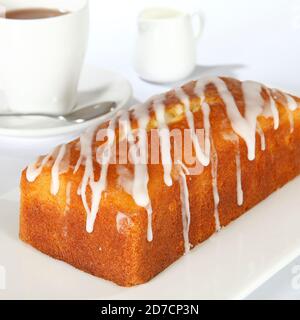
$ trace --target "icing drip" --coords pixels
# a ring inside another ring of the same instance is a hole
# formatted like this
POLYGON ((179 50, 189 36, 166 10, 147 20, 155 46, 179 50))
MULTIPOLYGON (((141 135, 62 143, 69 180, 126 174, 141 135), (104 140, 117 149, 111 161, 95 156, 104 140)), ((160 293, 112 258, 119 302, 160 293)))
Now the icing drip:
POLYGON ((290 125, 290 133, 293 133, 294 131, 294 118, 293 113, 292 111, 296 110, 298 106, 297 103, 294 98, 287 94, 284 94, 284 96, 286 100, 288 105, 287 104, 286 111, 287 109, 290 125))
POLYGON ((51 169, 51 186, 50 190, 52 195, 57 195, 60 186, 59 179, 59 175, 64 171, 68 170, 69 162, 69 158, 65 160, 65 156, 67 151, 69 150, 67 145, 61 145, 50 152, 47 156, 43 157, 39 164, 37 162, 33 164, 28 166, 26 172, 26 177, 29 182, 34 182, 41 173, 43 169, 48 163, 52 158, 54 162, 51 169))
POLYGON ((130 149, 129 151, 134 163, 134 176, 133 183, 129 185, 127 180, 126 184, 130 189, 133 197, 137 205, 145 208, 147 212, 148 221, 147 234, 147 239, 150 243, 153 239, 152 224, 152 209, 150 200, 148 192, 148 183, 149 179, 147 161, 147 133, 146 131, 149 120, 149 115, 146 107, 145 109, 143 105, 139 105, 134 107, 134 114, 137 119, 139 127, 138 134, 139 140, 135 145, 134 141, 134 137, 132 131, 128 112, 126 112, 121 116, 120 120, 122 124, 127 137, 129 143, 130 149))
POLYGON ((134 163, 135 165, 135 156, 137 152, 137 148, 134 142, 134 135, 133 135, 128 112, 124 112, 120 117, 120 125, 122 126, 124 133, 124 135, 129 144, 129 152, 131 156, 134 163))
POLYGON ((196 88, 203 88, 209 83, 214 84, 217 90, 225 105, 227 114, 231 122, 231 124, 235 132, 239 135, 245 140, 248 150, 248 159, 252 161, 255 157, 255 143, 256 121, 257 116, 262 112, 263 102, 261 95, 261 85, 257 83, 251 81, 247 81, 242 83, 242 89, 244 94, 245 102, 245 119, 241 114, 237 106, 233 96, 227 87, 225 82, 220 78, 205 78, 197 81, 196 88))
POLYGON ((135 175, 134 173, 133 192, 133 196, 136 203, 138 205, 145 208, 149 205, 150 201, 148 190, 148 183, 149 179, 147 163, 147 155, 148 151, 147 138, 147 133, 146 131, 149 119, 148 109, 141 105, 134 108, 134 114, 138 122, 139 127, 138 134, 138 140, 137 144, 133 145, 132 144, 133 150, 132 154, 134 159, 134 167, 135 175), (139 153, 139 155, 136 154, 139 153))
POLYGON ((26 172, 26 177, 29 182, 34 182, 36 179, 41 173, 43 169, 50 159, 54 153, 56 149, 53 150, 53 151, 43 158, 40 164, 38 166, 37 162, 28 166, 26 172))
POLYGON ((209 118, 210 114, 210 109, 209 105, 205 102, 205 98, 203 98, 201 103, 202 105, 202 109, 204 121, 205 139, 205 155, 206 153, 207 157, 210 157, 210 151, 211 147, 210 142, 210 122, 209 118))
POLYGON ((211 166, 212 180, 213 197, 214 201, 214 215, 215 221, 216 231, 220 231, 221 229, 218 207, 220 201, 217 182, 218 158, 217 153, 213 143, 212 144, 211 166))
POLYGON ((60 185, 59 181, 60 169, 60 165, 64 157, 66 150, 66 145, 61 145, 63 146, 60 146, 57 156, 54 163, 52 167, 51 173, 52 177, 51 182, 51 191, 52 195, 57 195, 60 185))
POLYGON ((239 144, 239 140, 237 136, 236 137, 236 170, 237 188, 237 204, 240 206, 242 206, 244 201, 243 196, 242 181, 241 166, 240 151, 239 144))
MULTIPOLYGON (((129 117, 129 115, 126 111, 121 117, 120 120, 123 126, 125 134, 126 134, 130 149, 129 150, 131 156, 134 164, 134 177, 131 189, 132 189, 131 193, 136 203, 142 207, 146 207, 150 201, 148 193, 148 189, 147 186, 149 177, 148 176, 148 172, 147 165, 143 159, 139 159, 137 154, 140 152, 139 145, 135 144, 129 117)), ((140 141, 143 145, 145 143, 140 141)), ((144 108, 141 105, 140 108, 144 108)))
POLYGON ((270 106, 273 116, 274 124, 274 128, 276 131, 279 127, 279 113, 277 108, 276 103, 272 96, 272 92, 268 91, 269 95, 270 102, 270 106))
POLYGON ((81 196, 81 191, 82 183, 80 183, 77 189, 77 195, 80 196, 81 196))
POLYGON ((85 169, 81 183, 81 185, 76 194, 81 195, 81 196, 84 207, 87 213, 87 221, 86 226, 87 232, 91 233, 94 227, 94 223, 98 212, 101 200, 102 194, 106 187, 106 181, 112 146, 115 136, 115 119, 110 122, 107 132, 108 140, 102 154, 100 158, 101 164, 101 170, 100 177, 98 181, 94 181, 94 176, 93 155, 92 148, 93 140, 95 133, 95 128, 88 129, 80 138, 81 152, 80 156, 73 172, 76 173, 83 162, 85 163, 85 169), (88 185, 90 186, 92 193, 92 198, 91 209, 87 202, 86 194, 86 190, 88 185))
POLYGON ((296 110, 298 106, 297 103, 293 97, 287 94, 283 94, 287 102, 289 110, 294 111, 296 110))
POLYGON ((208 104, 206 103, 205 98, 205 88, 207 84, 200 81, 199 81, 197 82, 196 83, 195 89, 195 93, 201 100, 201 107, 203 115, 203 119, 205 136, 205 148, 204 146, 205 152, 205 154, 209 160, 210 157, 210 147, 211 149, 210 142, 210 122, 209 118, 210 114, 210 108, 208 104))
POLYGON ((107 184, 107 176, 109 164, 112 152, 112 146, 114 142, 115 138, 115 123, 116 119, 110 120, 109 126, 107 132, 108 139, 103 152, 100 157, 101 170, 100 177, 98 181, 90 180, 90 185, 92 192, 92 198, 91 209, 87 216, 87 223, 86 228, 89 233, 93 232, 94 225, 99 208, 103 192, 106 188, 107 184))
POLYGON ((190 108, 190 100, 188 95, 184 92, 182 88, 178 88, 177 90, 176 88, 176 94, 178 98, 183 104, 185 108, 185 113, 187 121, 190 131, 191 138, 195 149, 197 159, 198 159, 203 166, 207 166, 209 163, 209 158, 202 150, 197 136, 195 130, 194 117, 192 112, 190 108))
MULTIPOLYGON (((285 94, 281 92, 280 94, 285 98, 288 105, 286 106, 284 106, 288 115, 289 120, 290 124, 290 133, 293 133, 294 129, 294 119, 293 112, 298 106, 298 105, 294 98, 287 94, 285 94)), ((277 100, 279 99, 276 89, 271 91, 274 93, 274 99, 277 100)))
POLYGON ((82 134, 80 138, 81 152, 80 156, 74 170, 75 174, 84 160, 85 164, 85 168, 81 184, 80 190, 78 190, 78 194, 81 195, 82 202, 86 211, 88 215, 90 214, 90 210, 89 206, 87 202, 86 194, 86 190, 89 182, 89 180, 94 178, 92 150, 92 146, 94 134, 95 132, 95 128, 91 128, 86 131, 86 132, 82 134))
POLYGON ((265 151, 266 147, 266 145, 265 136, 263 131, 258 121, 257 124, 257 131, 260 136, 261 142, 261 150, 264 151, 265 151))
POLYGON ((190 251, 189 232, 191 216, 190 214, 189 193, 188 187, 187 185, 186 174, 188 174, 188 172, 185 173, 183 170, 186 170, 185 166, 184 166, 178 161, 179 165, 180 163, 179 177, 180 195, 182 211, 183 236, 184 242, 184 246, 185 254, 186 254, 190 251))
POLYGON ((291 135, 294 131, 294 119, 293 112, 286 106, 285 105, 285 109, 288 115, 288 117, 290 125, 290 133, 291 135))
POLYGON ((151 203, 150 203, 145 207, 147 214, 148 219, 147 232, 147 240, 148 242, 152 242, 153 240, 152 222, 152 218, 153 214, 151 203))
POLYGON ((79 139, 80 149, 80 156, 76 164, 74 169, 74 173, 76 173, 79 169, 82 164, 86 164, 87 161, 91 159, 92 153, 92 145, 93 139, 95 132, 96 128, 90 128, 85 131, 85 132, 81 134, 79 139))
POLYGON ((165 98, 164 96, 160 96, 154 99, 153 106, 156 117, 158 124, 159 135, 160 141, 160 147, 162 159, 162 163, 164 170, 164 181, 167 186, 171 186, 172 184, 171 172, 172 168, 171 148, 170 139, 170 133, 167 123, 166 125, 165 112, 165 106, 164 102, 165 98))
POLYGON ((244 96, 245 102, 245 118, 249 125, 250 130, 248 139, 248 151, 250 155, 248 155, 249 160, 253 160, 255 157, 255 152, 257 123, 257 117, 262 113, 263 109, 264 101, 261 95, 262 87, 260 84, 252 81, 246 81, 242 83, 242 88, 244 96))

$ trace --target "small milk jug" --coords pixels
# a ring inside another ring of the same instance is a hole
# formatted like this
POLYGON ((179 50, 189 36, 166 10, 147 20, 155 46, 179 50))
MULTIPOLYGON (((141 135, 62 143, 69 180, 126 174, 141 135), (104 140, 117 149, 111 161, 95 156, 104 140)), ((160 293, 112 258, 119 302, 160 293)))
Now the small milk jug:
POLYGON ((183 79, 192 73, 196 65, 197 42, 201 34, 203 27, 203 19, 201 13, 195 13, 192 15, 169 8, 161 8, 157 7, 143 10, 138 17, 138 35, 135 56, 135 68, 140 77, 145 80, 158 83, 174 82, 183 79), (196 20, 198 27, 196 32, 193 23, 196 20))

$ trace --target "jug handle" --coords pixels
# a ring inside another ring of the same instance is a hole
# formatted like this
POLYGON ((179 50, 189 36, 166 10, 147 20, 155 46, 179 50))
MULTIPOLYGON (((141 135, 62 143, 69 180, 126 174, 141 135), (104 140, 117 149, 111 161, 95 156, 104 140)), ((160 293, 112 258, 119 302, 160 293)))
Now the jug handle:
POLYGON ((202 35, 205 23, 205 18, 203 12, 199 11, 197 11, 191 15, 192 24, 194 24, 193 22, 196 20, 196 28, 195 25, 193 26, 194 28, 194 36, 197 41, 201 36, 202 35))

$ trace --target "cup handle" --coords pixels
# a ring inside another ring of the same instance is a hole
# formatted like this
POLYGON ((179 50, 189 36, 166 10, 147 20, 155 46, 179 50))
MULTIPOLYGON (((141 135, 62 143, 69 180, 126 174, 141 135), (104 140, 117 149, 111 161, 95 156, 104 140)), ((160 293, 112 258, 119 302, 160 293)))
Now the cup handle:
POLYGON ((205 20, 204 15, 201 11, 197 11, 191 15, 192 24, 195 24, 193 23, 196 19, 196 28, 194 25, 194 34, 195 40, 198 40, 201 36, 202 35, 205 23, 205 20))

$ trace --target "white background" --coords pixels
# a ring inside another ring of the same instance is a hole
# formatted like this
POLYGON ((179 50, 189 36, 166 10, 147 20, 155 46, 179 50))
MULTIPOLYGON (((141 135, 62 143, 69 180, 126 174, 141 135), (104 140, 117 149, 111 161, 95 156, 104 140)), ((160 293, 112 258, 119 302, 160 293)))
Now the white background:
MULTIPOLYGON (((133 69, 132 64, 136 27, 136 16, 141 9, 152 4, 171 5, 190 12, 201 10, 205 16, 205 29, 202 37, 198 45, 198 65, 192 77, 196 78, 205 74, 227 75, 245 79, 255 80, 300 94, 300 66, 299 62, 300 52, 300 0, 204 0, 200 1, 184 0, 161 1, 131 0, 90 0, 91 8, 91 29, 89 45, 86 61, 91 64, 118 72, 130 80, 134 90, 134 100, 144 100, 151 95, 167 89, 171 86, 159 86, 143 82, 137 76, 133 69)), ((21 169, 39 154, 48 150, 54 145, 69 138, 65 136, 61 139, 27 140, 0 137, 0 194, 4 193, 17 186, 21 169)), ((293 266, 300 264, 299 258, 254 292, 249 298, 300 298, 300 290, 293 289, 293 266)))

